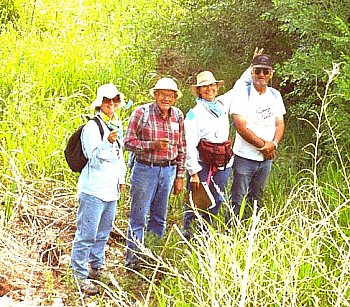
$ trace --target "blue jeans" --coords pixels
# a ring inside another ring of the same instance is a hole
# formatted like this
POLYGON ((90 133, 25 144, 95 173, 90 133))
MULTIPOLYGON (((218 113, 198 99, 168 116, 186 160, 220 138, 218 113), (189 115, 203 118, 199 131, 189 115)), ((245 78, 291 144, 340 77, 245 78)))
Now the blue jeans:
MULTIPOLYGON (((213 224, 213 216, 217 215, 220 209, 225 196, 225 191, 228 180, 231 170, 231 168, 227 168, 224 170, 219 170, 212 174, 213 179, 215 183, 218 187, 220 191, 220 194, 210 179, 209 188, 215 200, 216 206, 212 208, 207 211, 200 212, 201 217, 209 224, 213 224)), ((195 214, 186 202, 184 205, 184 220, 183 231, 185 236, 188 237, 191 235, 191 228, 196 218, 195 214)), ((203 163, 200 162, 202 169, 198 174, 201 182, 206 181, 208 176, 209 171, 209 167, 203 163)), ((190 177, 187 173, 187 191, 190 191, 190 177)))
POLYGON ((135 161, 132 172, 131 181, 131 205, 127 238, 126 266, 133 266, 137 261, 137 242, 143 243, 144 231, 150 232, 159 237, 163 236, 165 232, 169 197, 172 189, 176 174, 176 165, 164 167, 150 166, 135 161))
POLYGON ((96 269, 102 267, 105 263, 105 247, 109 238, 110 233, 112 229, 115 218, 116 208, 116 201, 110 201, 106 202, 94 196, 83 193, 79 194, 79 207, 77 215, 77 227, 73 244, 71 260, 74 274, 83 279, 86 279, 88 275, 88 262, 91 267, 96 269))
MULTIPOLYGON (((250 160, 236 155, 234 156, 233 173, 233 179, 231 189, 231 209, 238 218, 239 216, 243 199, 245 197, 248 204, 252 205, 255 199, 258 203, 258 207, 260 207, 270 171, 271 170, 272 160, 258 161, 250 160)), ((231 214, 230 210, 227 210, 226 219, 227 225, 231 219, 231 214)), ((245 219, 248 216, 243 214, 245 219)))

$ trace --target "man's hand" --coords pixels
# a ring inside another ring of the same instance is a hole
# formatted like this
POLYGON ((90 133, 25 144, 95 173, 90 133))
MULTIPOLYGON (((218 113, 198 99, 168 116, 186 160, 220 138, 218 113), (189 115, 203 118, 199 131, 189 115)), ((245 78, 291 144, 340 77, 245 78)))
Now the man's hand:
POLYGON ((266 141, 264 141, 264 146, 260 148, 257 148, 257 150, 261 152, 264 156, 264 159, 267 160, 272 160, 276 158, 276 155, 275 146, 272 142, 266 141))
POLYGON ((257 47, 256 46, 253 56, 252 60, 253 59, 257 56, 262 54, 264 49, 265 48, 260 48, 260 49, 257 47))
POLYGON ((162 139, 158 139, 152 142, 152 149, 157 150, 164 150, 168 148, 169 143, 169 139, 165 138, 160 138, 162 139))
POLYGON ((176 178, 174 183, 173 194, 176 195, 180 194, 183 188, 183 178, 176 178))

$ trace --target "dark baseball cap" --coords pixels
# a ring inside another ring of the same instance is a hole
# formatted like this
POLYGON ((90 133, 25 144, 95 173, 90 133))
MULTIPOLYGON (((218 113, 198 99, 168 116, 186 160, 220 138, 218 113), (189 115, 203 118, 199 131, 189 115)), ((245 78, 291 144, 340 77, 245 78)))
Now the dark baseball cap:
POLYGON ((260 67, 273 68, 273 63, 272 59, 269 55, 265 54, 262 54, 255 57, 252 62, 252 66, 255 67, 260 67))

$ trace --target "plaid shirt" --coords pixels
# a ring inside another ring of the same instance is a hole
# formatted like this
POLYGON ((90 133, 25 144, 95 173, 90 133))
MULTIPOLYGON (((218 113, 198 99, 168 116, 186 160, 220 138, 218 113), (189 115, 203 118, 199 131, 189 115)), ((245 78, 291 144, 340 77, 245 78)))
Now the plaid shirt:
POLYGON ((134 152, 136 159, 152 163, 157 163, 175 160, 177 164, 177 178, 183 178, 185 174, 186 144, 184 129, 184 116, 180 109, 177 109, 178 116, 177 117, 174 111, 175 106, 171 108, 171 116, 164 119, 161 117, 159 108, 156 103, 149 104, 149 114, 146 123, 143 123, 143 118, 145 110, 145 106, 141 106, 134 110, 130 118, 124 141, 125 149, 134 152), (169 145, 167 150, 152 150, 151 145, 152 141, 162 138, 169 138, 169 145))

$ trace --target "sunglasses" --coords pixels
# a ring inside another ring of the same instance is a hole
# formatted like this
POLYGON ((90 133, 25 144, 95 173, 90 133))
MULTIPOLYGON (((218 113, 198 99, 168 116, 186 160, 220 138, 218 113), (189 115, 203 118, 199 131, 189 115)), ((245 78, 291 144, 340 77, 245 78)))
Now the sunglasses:
POLYGON ((107 98, 108 97, 103 97, 103 102, 104 104, 108 104, 112 102, 112 103, 117 104, 121 102, 120 96, 118 94, 117 96, 111 99, 107 98))
POLYGON ((271 69, 267 68, 254 68, 253 70, 254 74, 259 75, 260 75, 260 74, 262 71, 264 75, 267 75, 271 73, 271 69))

